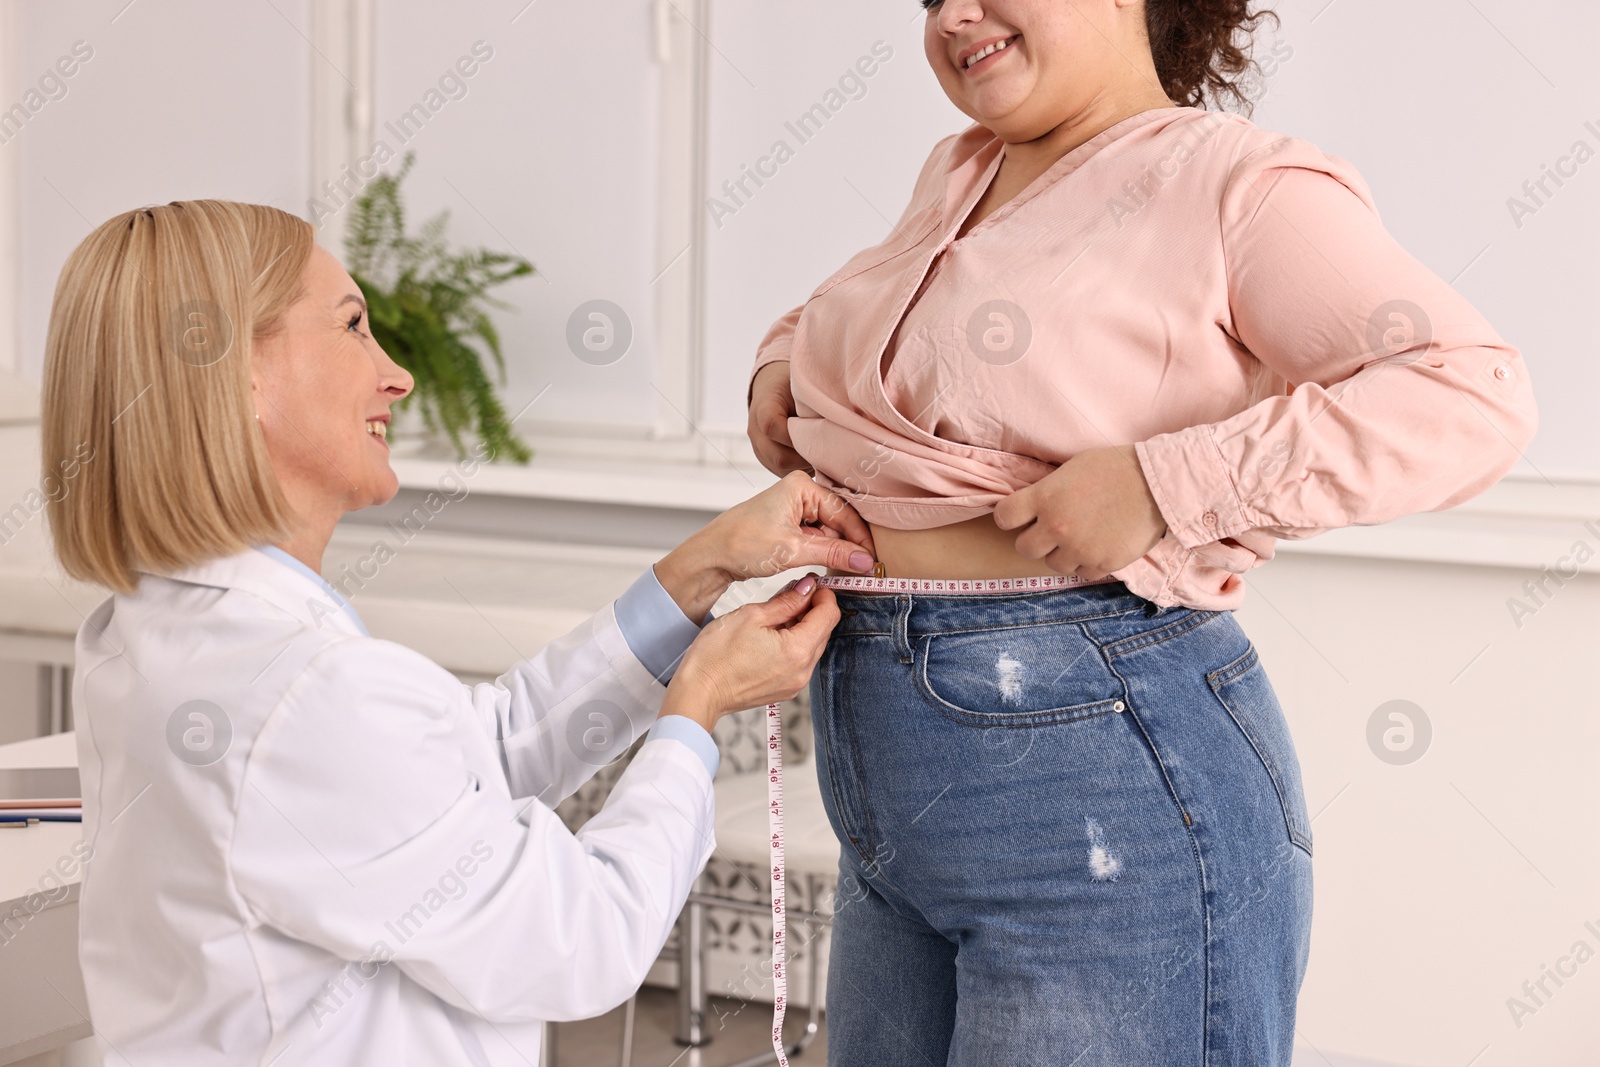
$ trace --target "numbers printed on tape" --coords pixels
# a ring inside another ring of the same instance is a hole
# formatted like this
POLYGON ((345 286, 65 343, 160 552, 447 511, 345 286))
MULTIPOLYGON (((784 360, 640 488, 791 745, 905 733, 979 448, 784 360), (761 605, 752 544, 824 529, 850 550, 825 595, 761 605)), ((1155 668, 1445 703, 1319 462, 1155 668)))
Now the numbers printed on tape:
POLYGON ((877 592, 917 592, 927 594, 954 595, 1032 591, 1102 584, 1119 580, 1111 577, 1101 581, 1086 581, 1073 574, 994 579, 945 579, 877 578, 862 576, 823 576, 818 578, 818 583, 834 589, 877 592))
POLYGON ((772 908, 774 917, 772 942, 773 948, 774 1009, 772 1033, 773 1046, 780 1067, 789 1067, 783 1040, 783 1025, 787 996, 786 955, 785 948, 786 936, 782 773, 782 724, 781 705, 774 703, 767 706, 768 734, 768 780, 772 908))

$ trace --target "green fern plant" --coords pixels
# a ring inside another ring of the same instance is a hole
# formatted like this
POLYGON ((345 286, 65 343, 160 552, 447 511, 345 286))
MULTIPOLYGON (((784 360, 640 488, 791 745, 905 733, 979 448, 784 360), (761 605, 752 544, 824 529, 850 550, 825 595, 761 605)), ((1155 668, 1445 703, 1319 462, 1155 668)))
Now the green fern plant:
POLYGON ((430 432, 447 434, 461 459, 468 455, 463 435, 471 431, 489 447, 491 460, 507 456, 526 464, 533 451, 517 437, 484 364, 484 351, 493 359, 501 385, 506 380, 500 337, 487 311, 511 306, 487 294, 490 289, 518 277, 534 273, 534 266, 524 258, 483 248, 451 251, 444 238, 449 212, 444 210, 424 223, 416 235, 407 234, 399 187, 414 163, 414 153, 407 153, 397 173, 375 177, 355 201, 345 238, 346 266, 368 303, 371 333, 392 359, 412 374, 416 388, 397 405, 403 411, 416 404, 430 432))

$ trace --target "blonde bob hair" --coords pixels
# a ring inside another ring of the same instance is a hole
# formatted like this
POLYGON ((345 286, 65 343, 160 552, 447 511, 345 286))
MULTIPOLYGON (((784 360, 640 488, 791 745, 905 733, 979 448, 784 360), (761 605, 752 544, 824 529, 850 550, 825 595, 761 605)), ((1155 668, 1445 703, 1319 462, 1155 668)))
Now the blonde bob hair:
POLYGON ((272 334, 298 296, 315 237, 310 223, 274 207, 226 201, 194 200, 132 210, 101 224, 70 254, 57 283, 48 329, 42 407, 42 464, 45 477, 63 483, 46 505, 56 556, 68 575, 128 593, 136 589, 139 572, 167 573, 277 539, 285 533, 291 511, 271 468, 252 399, 252 342, 272 334))

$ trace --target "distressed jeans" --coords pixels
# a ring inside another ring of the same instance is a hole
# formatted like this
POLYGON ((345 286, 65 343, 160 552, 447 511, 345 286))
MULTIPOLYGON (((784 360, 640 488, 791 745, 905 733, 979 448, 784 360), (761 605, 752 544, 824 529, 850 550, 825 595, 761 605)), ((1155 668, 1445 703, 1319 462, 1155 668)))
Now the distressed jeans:
POLYGON ((842 846, 827 992, 830 1067, 1013 1067, 1288 1067, 1298 993, 1306 967, 1312 902, 1311 834, 1296 755, 1277 699, 1255 648, 1229 612, 1158 607, 1116 583, 1000 596, 837 592, 842 616, 811 684, 817 764, 827 816, 842 846))

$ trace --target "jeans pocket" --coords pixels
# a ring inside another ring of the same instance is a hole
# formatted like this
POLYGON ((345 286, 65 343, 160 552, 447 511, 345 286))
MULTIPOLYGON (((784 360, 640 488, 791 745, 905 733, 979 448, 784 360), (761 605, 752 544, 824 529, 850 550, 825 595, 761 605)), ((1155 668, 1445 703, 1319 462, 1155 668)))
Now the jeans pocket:
POLYGON ((1231 663, 1207 674, 1207 681, 1219 701, 1253 748, 1272 781, 1279 798, 1289 840, 1310 855, 1312 851, 1312 836, 1297 754, 1281 707, 1253 643, 1245 653, 1231 663))
POLYGON ((928 635, 921 638, 916 679, 920 693, 946 717, 967 725, 1016 727, 1059 723, 1127 710, 1123 681, 1110 669, 1099 647, 1080 627, 1069 623, 1039 623, 1030 625, 928 635))

